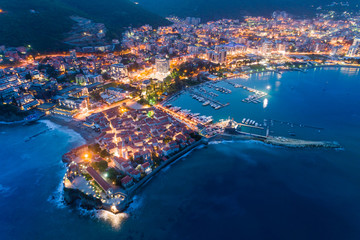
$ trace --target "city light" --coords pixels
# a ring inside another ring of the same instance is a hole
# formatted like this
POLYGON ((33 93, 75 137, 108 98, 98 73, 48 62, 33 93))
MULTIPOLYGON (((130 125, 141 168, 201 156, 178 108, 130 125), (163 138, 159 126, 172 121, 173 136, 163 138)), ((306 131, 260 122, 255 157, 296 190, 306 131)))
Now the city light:
MULTIPOLYGON (((125 215, 112 214, 120 211, 111 199, 115 194, 107 190, 127 189, 139 183, 148 173, 188 147, 193 147, 193 142, 211 141, 212 136, 221 138, 236 120, 226 120, 215 123, 216 115, 208 116, 175 106, 175 99, 185 92, 201 103, 203 107, 218 110, 229 105, 216 92, 230 95, 232 87, 249 93, 238 104, 257 104, 265 109, 269 103, 268 93, 272 88, 272 82, 267 82, 259 88, 266 88, 267 92, 248 87, 253 82, 252 72, 263 78, 270 72, 280 78, 286 78, 287 74, 282 75, 284 71, 295 71, 306 72, 308 68, 320 65, 332 65, 339 64, 350 66, 359 64, 345 60, 350 49, 355 48, 354 56, 360 52, 360 39, 355 38, 351 43, 353 35, 332 37, 336 29, 350 31, 344 22, 331 22, 335 27, 329 27, 326 22, 320 21, 321 31, 317 30, 316 24, 309 24, 303 20, 290 19, 281 21, 271 18, 257 18, 249 17, 242 23, 224 20, 188 27, 189 23, 179 23, 176 27, 168 26, 153 29, 148 26, 129 30, 123 40, 127 44, 121 52, 106 51, 102 52, 75 52, 80 50, 72 50, 68 53, 39 54, 33 53, 34 59, 30 56, 31 45, 19 48, 19 53, 28 51, 27 58, 23 57, 17 64, 27 70, 13 75, 14 69, 5 72, 11 73, 10 79, 17 77, 17 81, 10 81, 19 86, 10 86, 1 90, 8 94, 16 87, 16 98, 36 100, 37 94, 29 92, 22 96, 21 86, 42 82, 53 85, 57 96, 38 101, 54 102, 52 113, 69 117, 76 128, 84 128, 92 143, 97 143, 69 153, 70 158, 79 165, 69 167, 63 183, 66 187, 79 188, 89 196, 100 198, 108 210, 103 216, 117 226, 121 223, 125 215), (40 65, 49 65, 57 73, 61 73, 66 81, 62 81, 36 66, 40 65), (98 173, 95 178, 87 176, 91 169, 98 173), (219 81, 231 85, 229 88, 217 85, 219 81), (99 179, 106 181, 100 187, 95 183, 99 179), (70 80, 66 76, 70 71, 74 76, 70 80), (244 85, 236 83, 231 79, 239 79, 244 85), (174 45, 174 33, 179 37, 174 45), (169 53, 168 49, 173 49, 174 53, 169 53), (297 33, 300 24, 303 28, 297 33), (329 57, 332 50, 336 53, 329 57)), ((236 126, 251 127, 255 129, 265 128, 263 124, 246 118, 236 126)), ((85 39, 93 36, 93 31, 78 31, 78 35, 85 39)), ((14 51, 10 49, 4 59, 15 62, 14 51)), ((275 81, 273 92, 279 89, 280 81, 275 81)), ((108 31, 104 28, 95 32, 104 34, 108 31)), ((273 99, 269 109, 273 107, 275 100, 273 99)), ((265 135, 260 139, 268 139, 269 135, 265 135)), ((0 13, 5 13, 1 8, 0 13)))

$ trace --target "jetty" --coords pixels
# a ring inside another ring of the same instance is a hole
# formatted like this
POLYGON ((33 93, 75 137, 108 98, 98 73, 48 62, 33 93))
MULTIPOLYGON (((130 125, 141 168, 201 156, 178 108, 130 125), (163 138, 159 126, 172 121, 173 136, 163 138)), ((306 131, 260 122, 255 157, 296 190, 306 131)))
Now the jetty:
POLYGON ((54 129, 50 128, 47 128, 49 129, 46 129, 38 133, 24 139, 26 140, 23 141, 27 142, 36 137, 47 132, 54 129))
POLYGON ((213 84, 209 83, 205 85, 208 87, 214 89, 217 91, 227 94, 230 94, 232 91, 229 89, 223 87, 217 86, 216 86, 213 84))
POLYGON ((203 106, 209 105, 209 104, 216 109, 216 110, 229 105, 229 103, 224 104, 210 97, 205 94, 198 92, 195 91, 191 89, 186 90, 195 98, 197 98, 200 102, 204 102, 203 106), (208 101, 210 103, 206 104, 204 104, 208 101))
POLYGON ((218 97, 219 95, 213 92, 208 91, 205 89, 201 87, 199 87, 198 90, 213 97, 218 97))
MULTIPOLYGON (((241 130, 241 126, 244 126, 244 124, 238 123, 232 120, 227 120, 222 123, 224 131, 220 136, 221 138, 234 140, 235 139, 248 139, 262 141, 262 142, 273 145, 291 148, 328 148, 337 149, 342 148, 340 144, 336 142, 326 141, 319 141, 303 140, 299 139, 289 138, 278 136, 269 136, 269 128, 266 129, 266 134, 264 135, 245 132, 241 130)), ((249 127, 258 128, 260 127, 250 126, 249 127)), ((264 129, 263 127, 259 129, 264 129)))
POLYGON ((297 139, 281 137, 276 137, 268 136, 264 142, 270 144, 278 146, 282 146, 292 148, 341 148, 340 144, 336 142, 324 141, 313 141, 297 139))
POLYGON ((231 85, 236 88, 242 88, 252 93, 255 93, 252 95, 250 95, 246 98, 242 100, 242 102, 249 103, 259 103, 261 102, 260 99, 268 95, 268 93, 261 91, 239 84, 232 82, 228 80, 222 80, 225 82, 231 85))

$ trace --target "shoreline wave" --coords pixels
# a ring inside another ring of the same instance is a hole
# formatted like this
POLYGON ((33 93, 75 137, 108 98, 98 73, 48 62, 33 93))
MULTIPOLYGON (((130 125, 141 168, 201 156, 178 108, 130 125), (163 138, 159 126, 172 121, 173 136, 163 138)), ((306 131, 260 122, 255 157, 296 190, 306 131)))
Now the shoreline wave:
POLYGON ((41 120, 38 122, 44 123, 48 128, 52 128, 53 130, 57 130, 66 134, 70 136, 71 137, 69 140, 70 143, 79 142, 79 146, 85 144, 86 142, 85 138, 79 133, 72 129, 62 125, 57 124, 50 120, 41 120))
POLYGON ((47 201, 55 205, 58 209, 62 209, 66 208, 67 205, 65 204, 64 195, 64 187, 62 181, 60 181, 60 183, 55 191, 48 197, 47 201))

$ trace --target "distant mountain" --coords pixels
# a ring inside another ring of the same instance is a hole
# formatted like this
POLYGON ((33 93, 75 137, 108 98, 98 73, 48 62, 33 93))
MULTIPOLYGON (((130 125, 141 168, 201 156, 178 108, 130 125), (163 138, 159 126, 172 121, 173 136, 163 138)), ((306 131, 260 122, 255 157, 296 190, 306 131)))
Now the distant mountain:
POLYGON ((131 25, 137 27, 145 24, 149 24, 155 26, 168 24, 167 20, 155 14, 148 11, 128 0, 0 0, 0 9, 4 10, 0 14, 0 45, 4 44, 10 46, 31 45, 35 50, 44 51, 62 50, 68 48, 61 42, 74 23, 69 17, 74 15, 84 17, 100 23, 104 23, 109 31, 109 37, 115 37, 120 38, 123 28, 131 25))
MULTIPOLYGON (((163 16, 175 15, 181 17, 191 16, 196 17, 200 17, 205 20, 215 20, 223 18, 240 18, 245 15, 262 16, 270 16, 275 10, 283 10, 298 16, 313 15, 317 7, 321 5, 326 5, 335 1, 333 0, 170 0, 137 0, 141 6, 153 12, 163 16)), ((347 1, 358 4, 358 0, 351 0, 347 1)))

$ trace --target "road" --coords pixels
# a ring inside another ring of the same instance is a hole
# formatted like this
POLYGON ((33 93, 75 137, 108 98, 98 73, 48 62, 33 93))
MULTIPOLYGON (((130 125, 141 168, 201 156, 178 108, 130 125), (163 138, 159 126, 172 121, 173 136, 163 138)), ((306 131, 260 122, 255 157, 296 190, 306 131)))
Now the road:
POLYGON ((125 99, 125 100, 115 103, 112 104, 108 106, 104 106, 94 109, 86 111, 88 112, 83 113, 79 113, 74 116, 75 119, 81 120, 85 120, 86 118, 87 117, 93 114, 94 114, 108 110, 113 108, 123 106, 124 104, 127 106, 132 105, 130 104, 134 104, 137 102, 133 99, 125 99))

